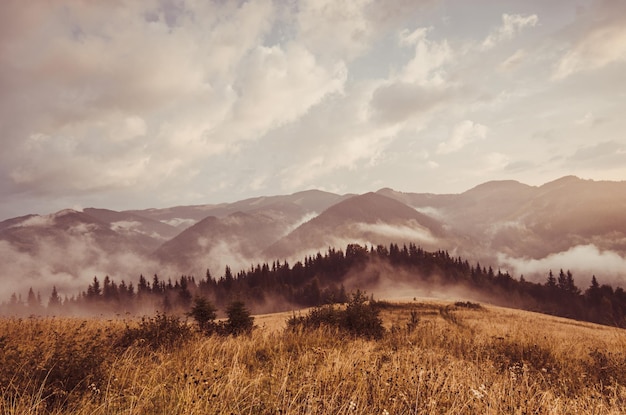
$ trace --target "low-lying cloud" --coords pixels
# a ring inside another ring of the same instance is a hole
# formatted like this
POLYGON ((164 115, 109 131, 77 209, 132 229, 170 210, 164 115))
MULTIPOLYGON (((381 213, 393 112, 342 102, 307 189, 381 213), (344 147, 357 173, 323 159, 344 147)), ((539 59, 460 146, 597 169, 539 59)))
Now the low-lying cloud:
POLYGON ((53 286, 56 286, 60 295, 70 297, 84 291, 95 275, 101 280, 107 275, 119 283, 122 280, 136 284, 140 274, 149 275, 165 271, 159 264, 142 255, 120 247, 116 249, 105 250, 96 242, 91 234, 80 232, 67 232, 60 241, 59 237, 38 236, 28 251, 21 250, 7 241, 0 240, 0 261, 3 265, 0 271, 0 279, 3 283, 0 292, 0 302, 8 300, 12 292, 24 296, 31 287, 40 292, 45 304, 53 286))
POLYGON ((542 283, 551 269, 556 274, 560 269, 572 271, 577 285, 582 289, 587 287, 593 274, 602 283, 617 286, 624 286, 625 282, 623 278, 624 270, 626 270, 626 258, 613 251, 600 249, 593 244, 575 246, 565 251, 551 254, 543 258, 538 259, 516 258, 500 253, 497 260, 502 264, 511 267, 517 275, 521 274, 542 283))
POLYGON ((412 223, 405 225, 393 225, 386 223, 376 223, 374 224, 364 223, 357 224, 357 229, 362 232, 373 233, 391 239, 399 241, 413 241, 432 244, 437 242, 437 238, 435 238, 429 230, 416 223, 412 223))

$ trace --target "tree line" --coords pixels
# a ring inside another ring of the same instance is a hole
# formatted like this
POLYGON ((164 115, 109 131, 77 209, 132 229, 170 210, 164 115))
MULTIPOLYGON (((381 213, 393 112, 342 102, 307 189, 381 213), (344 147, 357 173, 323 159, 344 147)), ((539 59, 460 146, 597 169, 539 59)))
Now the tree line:
POLYGON ((188 313, 195 297, 205 298, 217 307, 224 308, 235 301, 242 301, 255 312, 268 312, 328 304, 349 302, 345 284, 352 284, 351 289, 372 287, 384 280, 405 284, 416 288, 435 285, 441 289, 454 286, 468 289, 473 295, 497 305, 509 306, 603 324, 626 327, 626 293, 623 288, 599 283, 593 275, 589 286, 583 290, 575 285, 573 273, 560 269, 556 275, 550 269, 544 282, 527 282, 524 277, 514 278, 507 272, 474 264, 460 257, 454 257, 444 250, 429 252, 414 244, 400 246, 393 243, 389 245, 365 246, 350 243, 345 250, 329 248, 326 252, 308 256, 292 265, 285 261, 258 264, 234 274, 228 265, 221 276, 215 278, 208 269, 203 278, 183 275, 176 279, 164 279, 155 274, 149 279, 140 274, 136 285, 122 281, 118 283, 106 275, 102 281, 96 275, 85 290, 76 295, 61 298, 55 286, 45 304, 40 295, 31 288, 25 300, 15 294, 0 306, 2 314, 70 314, 87 310, 108 314, 143 314, 157 310, 167 313, 188 313))

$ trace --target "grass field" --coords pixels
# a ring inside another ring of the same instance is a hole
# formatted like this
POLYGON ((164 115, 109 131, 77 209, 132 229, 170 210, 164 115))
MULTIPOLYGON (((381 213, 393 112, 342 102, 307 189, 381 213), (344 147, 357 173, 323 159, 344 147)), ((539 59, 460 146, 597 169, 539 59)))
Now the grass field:
POLYGON ((468 308, 443 302, 413 302, 386 305, 380 313, 388 332, 379 341, 354 338, 333 330, 291 331, 283 328, 289 313, 256 317, 257 327, 250 336, 235 337, 203 336, 184 324, 179 325, 164 318, 143 322, 148 331, 140 331, 141 321, 58 319, 0 319, 0 414, 407 414, 619 414, 626 408, 626 331, 516 310, 492 307, 468 308), (410 328, 411 312, 420 319, 416 326, 410 328))

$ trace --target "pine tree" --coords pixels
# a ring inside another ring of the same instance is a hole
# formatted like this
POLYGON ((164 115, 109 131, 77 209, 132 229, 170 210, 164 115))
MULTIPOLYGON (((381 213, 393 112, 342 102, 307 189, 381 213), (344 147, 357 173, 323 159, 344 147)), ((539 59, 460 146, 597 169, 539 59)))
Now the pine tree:
POLYGON ((93 281, 89 286, 86 294, 89 299, 92 299, 97 298, 101 296, 102 292, 98 278, 95 275, 93 281))
POLYGON ((29 290, 27 298, 27 303, 28 307, 33 308, 38 308, 40 304, 38 303, 36 295, 32 287, 30 287, 29 290))
POLYGON ((585 295, 589 303, 594 306, 598 306, 602 298, 602 293, 598 282, 594 274, 592 278, 590 287, 586 290, 585 295))
POLYGON ((140 295, 151 292, 150 291, 150 287, 147 282, 146 278, 141 274, 139 280, 137 288, 137 293, 140 295))
POLYGON ((252 331, 254 324, 254 318, 246 307, 242 301, 233 301, 228 307, 226 312, 228 318, 225 327, 227 332, 234 335, 247 334, 252 331))
POLYGON ((61 306, 61 299, 57 291, 56 286, 53 286, 52 292, 48 302, 48 308, 52 310, 57 309, 61 306))
POLYGON ((195 297, 193 305, 191 309, 187 314, 195 320, 201 330, 207 332, 212 332, 215 327, 214 320, 217 318, 216 309, 211 302, 207 299, 203 297, 195 297))

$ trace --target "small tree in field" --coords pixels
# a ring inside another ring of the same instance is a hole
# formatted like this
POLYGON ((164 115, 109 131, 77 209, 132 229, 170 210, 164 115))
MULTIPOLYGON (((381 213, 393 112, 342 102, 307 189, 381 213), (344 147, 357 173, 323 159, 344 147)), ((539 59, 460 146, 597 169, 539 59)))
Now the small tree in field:
POLYGON ((207 332, 213 332, 215 328, 215 320, 217 316, 216 309, 210 301, 203 297, 195 297, 192 308, 187 314, 195 320, 201 330, 207 332))
POLYGON ((233 301, 228 307, 226 311, 228 319, 225 324, 225 329, 228 334, 238 335, 241 334, 247 334, 252 331, 254 324, 254 317, 252 317, 250 312, 242 301, 233 301))
POLYGON ((382 321, 379 316, 380 311, 371 299, 368 304, 366 294, 358 289, 352 296, 343 314, 343 327, 355 335, 372 338, 382 338, 384 331, 382 321))
MULTIPOLYGON (((379 316, 380 311, 376 304, 373 300, 368 300, 364 292, 357 290, 352 296, 345 309, 339 309, 329 305, 312 309, 306 316, 294 316, 287 320, 287 326, 292 329, 300 327, 307 329, 313 329, 323 326, 338 328, 355 336, 373 339, 378 339, 383 336, 385 329, 379 316)), ((413 323, 417 325, 417 314, 413 318, 413 323)))

